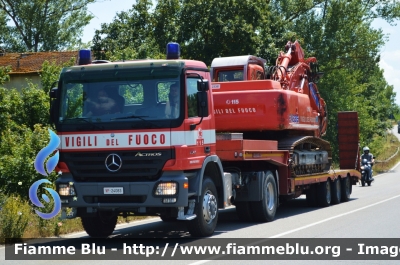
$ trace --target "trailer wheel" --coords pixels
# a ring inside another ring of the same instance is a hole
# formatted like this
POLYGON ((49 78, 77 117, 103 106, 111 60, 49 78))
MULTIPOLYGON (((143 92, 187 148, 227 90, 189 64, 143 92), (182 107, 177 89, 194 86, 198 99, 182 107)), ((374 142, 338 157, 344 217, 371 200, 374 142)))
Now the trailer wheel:
POLYGON ((107 237, 112 234, 115 228, 117 221, 118 216, 113 214, 108 216, 106 214, 102 213, 101 215, 99 212, 96 216, 82 217, 81 216, 81 220, 83 227, 88 235, 92 237, 107 237))
POLYGON ((308 189, 306 193, 306 197, 307 205, 310 207, 316 207, 317 205, 317 195, 316 186, 315 184, 311 184, 309 189, 308 189))
POLYGON ((244 201, 240 201, 242 202, 235 202, 236 212, 238 217, 240 221, 247 222, 253 222, 254 220, 252 213, 252 212, 250 209, 250 202, 244 201))
POLYGON ((270 222, 274 220, 278 204, 277 188, 275 180, 271 171, 267 171, 265 180, 263 186, 263 198, 261 201, 251 202, 251 210, 255 221, 262 222, 270 222))
POLYGON ((330 180, 325 181, 327 182, 323 182, 316 188, 318 188, 317 193, 317 198, 319 206, 324 207, 326 207, 330 205, 331 201, 331 187, 330 180))
POLYGON ((331 204, 339 204, 341 201, 341 182, 339 178, 337 178, 334 182, 333 180, 333 186, 332 184, 331 189, 332 199, 331 204))
POLYGON ((342 179, 341 180, 341 200, 342 202, 346 202, 350 200, 350 196, 352 192, 352 186, 351 181, 349 177, 347 177, 342 179))
POLYGON ((205 176, 203 180, 202 187, 202 192, 198 202, 196 203, 194 212, 197 216, 196 218, 188 222, 188 230, 192 236, 201 237, 206 237, 212 235, 216 227, 218 219, 218 196, 216 188, 214 183, 210 178, 205 176))

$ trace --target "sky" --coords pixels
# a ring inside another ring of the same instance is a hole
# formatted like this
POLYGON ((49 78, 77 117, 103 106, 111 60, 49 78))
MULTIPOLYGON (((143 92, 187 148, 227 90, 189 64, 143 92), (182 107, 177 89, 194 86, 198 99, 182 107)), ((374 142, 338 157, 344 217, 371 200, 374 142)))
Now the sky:
MULTIPOLYGON (((381 50, 381 57, 380 66, 384 71, 385 78, 389 85, 393 86, 396 93, 396 104, 400 105, 400 67, 398 67, 400 62, 400 20, 397 26, 391 26, 383 20, 375 20, 372 25, 375 28, 381 28, 384 34, 388 36, 388 41, 381 50)), ((88 42, 92 40, 95 30, 100 28, 101 23, 111 23, 117 12, 128 11, 136 1, 134 0, 100 0, 100 2, 88 5, 88 9, 95 17, 91 20, 90 24, 85 27, 82 38, 83 42, 88 42)))

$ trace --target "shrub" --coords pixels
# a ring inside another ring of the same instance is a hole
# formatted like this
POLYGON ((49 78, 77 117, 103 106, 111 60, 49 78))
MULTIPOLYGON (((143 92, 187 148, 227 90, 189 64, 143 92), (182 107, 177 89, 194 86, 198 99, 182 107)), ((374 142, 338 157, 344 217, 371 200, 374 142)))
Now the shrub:
POLYGON ((4 198, 2 203, 0 213, 0 243, 4 243, 5 239, 8 238, 14 241, 18 241, 22 238, 25 231, 28 225, 28 222, 30 218, 30 207, 27 201, 23 200, 18 196, 9 196, 11 197, 4 198))

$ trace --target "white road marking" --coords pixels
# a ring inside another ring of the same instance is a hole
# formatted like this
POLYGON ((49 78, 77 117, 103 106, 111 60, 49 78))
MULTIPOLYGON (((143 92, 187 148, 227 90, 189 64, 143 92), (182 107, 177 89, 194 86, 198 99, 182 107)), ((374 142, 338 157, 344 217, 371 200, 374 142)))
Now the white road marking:
POLYGON ((366 209, 383 203, 400 197, 400 195, 396 195, 387 199, 371 204, 367 206, 362 207, 348 212, 327 218, 323 220, 316 222, 294 229, 290 230, 280 234, 275 235, 268 238, 276 238, 284 236, 301 230, 320 224, 334 219, 348 215, 356 212, 361 211, 366 209))
MULTIPOLYGON (((334 219, 341 217, 360 211, 367 209, 386 202, 400 197, 400 195, 396 195, 387 199, 371 204, 367 206, 363 207, 341 214, 324 219, 320 221, 316 222, 294 229, 272 236, 268 238, 262 239, 258 241, 252 243, 247 245, 255 245, 268 241, 272 238, 277 238, 296 232, 316 225, 333 220, 334 219)), ((224 255, 217 255, 212 258, 208 260, 201 260, 197 262, 191 263, 189 264, 191 265, 197 265, 205 263, 211 261, 220 257, 224 255)))

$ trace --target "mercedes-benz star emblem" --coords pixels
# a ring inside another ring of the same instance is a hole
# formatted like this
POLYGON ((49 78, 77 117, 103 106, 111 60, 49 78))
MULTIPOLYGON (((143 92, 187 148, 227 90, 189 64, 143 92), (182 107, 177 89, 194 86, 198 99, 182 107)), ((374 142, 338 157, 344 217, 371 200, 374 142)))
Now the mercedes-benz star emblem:
POLYGON ((116 154, 109 154, 105 160, 105 165, 107 169, 111 172, 115 172, 119 170, 121 168, 122 164, 122 160, 120 156, 116 154))

